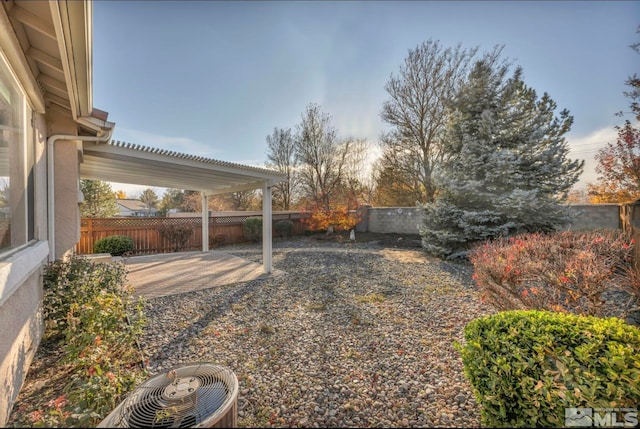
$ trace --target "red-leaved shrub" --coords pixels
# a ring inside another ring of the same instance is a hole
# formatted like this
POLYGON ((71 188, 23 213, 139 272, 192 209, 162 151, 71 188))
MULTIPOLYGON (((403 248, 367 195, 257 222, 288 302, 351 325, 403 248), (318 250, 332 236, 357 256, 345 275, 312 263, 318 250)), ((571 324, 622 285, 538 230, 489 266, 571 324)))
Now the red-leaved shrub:
POLYGON ((474 268, 474 278, 482 291, 484 298, 501 310, 526 309, 537 309, 603 317, 611 316, 624 317, 637 305, 640 298, 640 277, 632 268, 632 248, 634 244, 628 232, 603 230, 586 232, 561 232, 550 234, 528 234, 486 242, 474 248, 469 256, 474 268))

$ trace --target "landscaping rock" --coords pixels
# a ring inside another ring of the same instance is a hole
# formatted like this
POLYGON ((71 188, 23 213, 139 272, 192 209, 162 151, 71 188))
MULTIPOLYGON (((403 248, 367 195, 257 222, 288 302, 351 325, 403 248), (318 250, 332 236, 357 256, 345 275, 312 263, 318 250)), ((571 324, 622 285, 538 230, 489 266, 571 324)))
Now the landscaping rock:
MULTIPOLYGON (((147 312, 150 321, 141 342, 152 374, 192 361, 209 361, 231 368, 239 378, 239 400, 243 405, 238 421, 239 427, 387 427, 480 426, 479 410, 463 373, 461 360, 452 343, 463 339, 462 330, 469 320, 495 312, 492 307, 482 304, 468 266, 435 260, 415 250, 393 249, 361 242, 302 239, 274 240, 273 266, 286 274, 249 282, 149 300, 147 312)), ((261 246, 255 245, 225 246, 222 250, 257 262, 261 262, 261 246)))

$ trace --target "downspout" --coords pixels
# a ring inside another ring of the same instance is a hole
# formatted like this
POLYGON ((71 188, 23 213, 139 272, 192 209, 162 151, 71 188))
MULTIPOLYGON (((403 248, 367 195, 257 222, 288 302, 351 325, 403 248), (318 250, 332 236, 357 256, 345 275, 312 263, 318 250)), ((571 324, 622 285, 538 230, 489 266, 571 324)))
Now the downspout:
POLYGON ((57 134, 50 136, 47 140, 47 179, 48 192, 47 196, 48 202, 47 206, 48 210, 48 232, 49 254, 49 262, 55 261, 55 219, 54 182, 55 178, 54 169, 54 154, 53 150, 54 144, 58 141, 68 141, 72 140, 76 141, 97 142, 108 142, 113 134, 113 127, 103 136, 88 136, 66 135, 57 134))

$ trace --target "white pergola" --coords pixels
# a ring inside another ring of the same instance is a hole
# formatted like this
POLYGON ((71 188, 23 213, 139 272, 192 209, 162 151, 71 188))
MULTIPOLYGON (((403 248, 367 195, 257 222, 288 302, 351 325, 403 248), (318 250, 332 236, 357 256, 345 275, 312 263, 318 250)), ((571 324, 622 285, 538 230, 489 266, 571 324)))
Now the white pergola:
MULTIPOLYGON (((265 273, 272 273, 272 186, 285 179, 283 175, 272 170, 232 163, 160 149, 116 141, 107 143, 89 142, 84 141, 82 145, 80 172, 81 178, 86 179, 119 182, 147 186, 152 186, 199 191, 202 196, 202 208, 208 207, 208 196, 257 189, 263 189, 263 265, 265 273)), ((208 210, 202 209, 202 252, 209 252, 208 221, 208 210)))

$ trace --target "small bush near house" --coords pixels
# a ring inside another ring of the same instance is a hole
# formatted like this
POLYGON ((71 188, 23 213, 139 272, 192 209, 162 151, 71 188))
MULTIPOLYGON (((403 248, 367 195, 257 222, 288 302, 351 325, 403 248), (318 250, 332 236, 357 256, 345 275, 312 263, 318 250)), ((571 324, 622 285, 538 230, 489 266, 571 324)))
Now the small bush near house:
POLYGON ((293 224, 294 223, 289 220, 281 220, 275 223, 275 229, 281 237, 287 237, 291 236, 293 228, 293 224))
POLYGON ((247 217, 243 222, 243 234, 245 239, 252 242, 259 242, 262 238, 262 217, 247 217))
POLYGON ((113 235, 98 240, 94 243, 94 247, 93 249, 94 253, 109 253, 114 256, 120 256, 126 253, 134 250, 134 242, 132 238, 120 235, 113 235))
POLYGON ((63 340, 69 328, 70 321, 74 319, 69 317, 80 308, 84 308, 91 305, 97 296, 122 296, 126 294, 126 270, 123 264, 117 263, 92 263, 87 258, 77 257, 65 262, 58 260, 48 265, 43 276, 44 295, 43 304, 43 316, 46 326, 44 335, 45 339, 63 340))
POLYGON ((84 258, 73 258, 67 262, 57 261, 49 265, 44 275, 44 291, 43 308, 45 327, 43 346, 48 347, 47 352, 59 356, 57 367, 50 386, 64 385, 64 389, 56 393, 57 397, 44 404, 40 401, 37 409, 24 410, 19 425, 41 427, 88 427, 95 426, 120 403, 124 396, 146 377, 142 364, 142 358, 136 344, 145 323, 142 300, 132 300, 131 289, 127 287, 125 266, 120 263, 92 263, 84 258))
POLYGON ((594 317, 537 311, 508 311, 474 320, 466 326, 464 332, 466 345, 457 347, 461 352, 465 374, 473 387, 476 398, 481 407, 482 425, 488 427, 560 427, 564 426, 565 408, 636 408, 640 401, 640 330, 615 318, 603 319, 594 317))
POLYGON ((476 247, 469 256, 474 268, 474 277, 485 298, 501 310, 523 309, 541 309, 604 317, 612 316, 623 317, 638 304, 640 293, 640 282, 638 276, 632 268, 632 241, 628 232, 602 230, 581 233, 563 232, 551 234, 528 234, 510 238, 498 239, 476 247))

